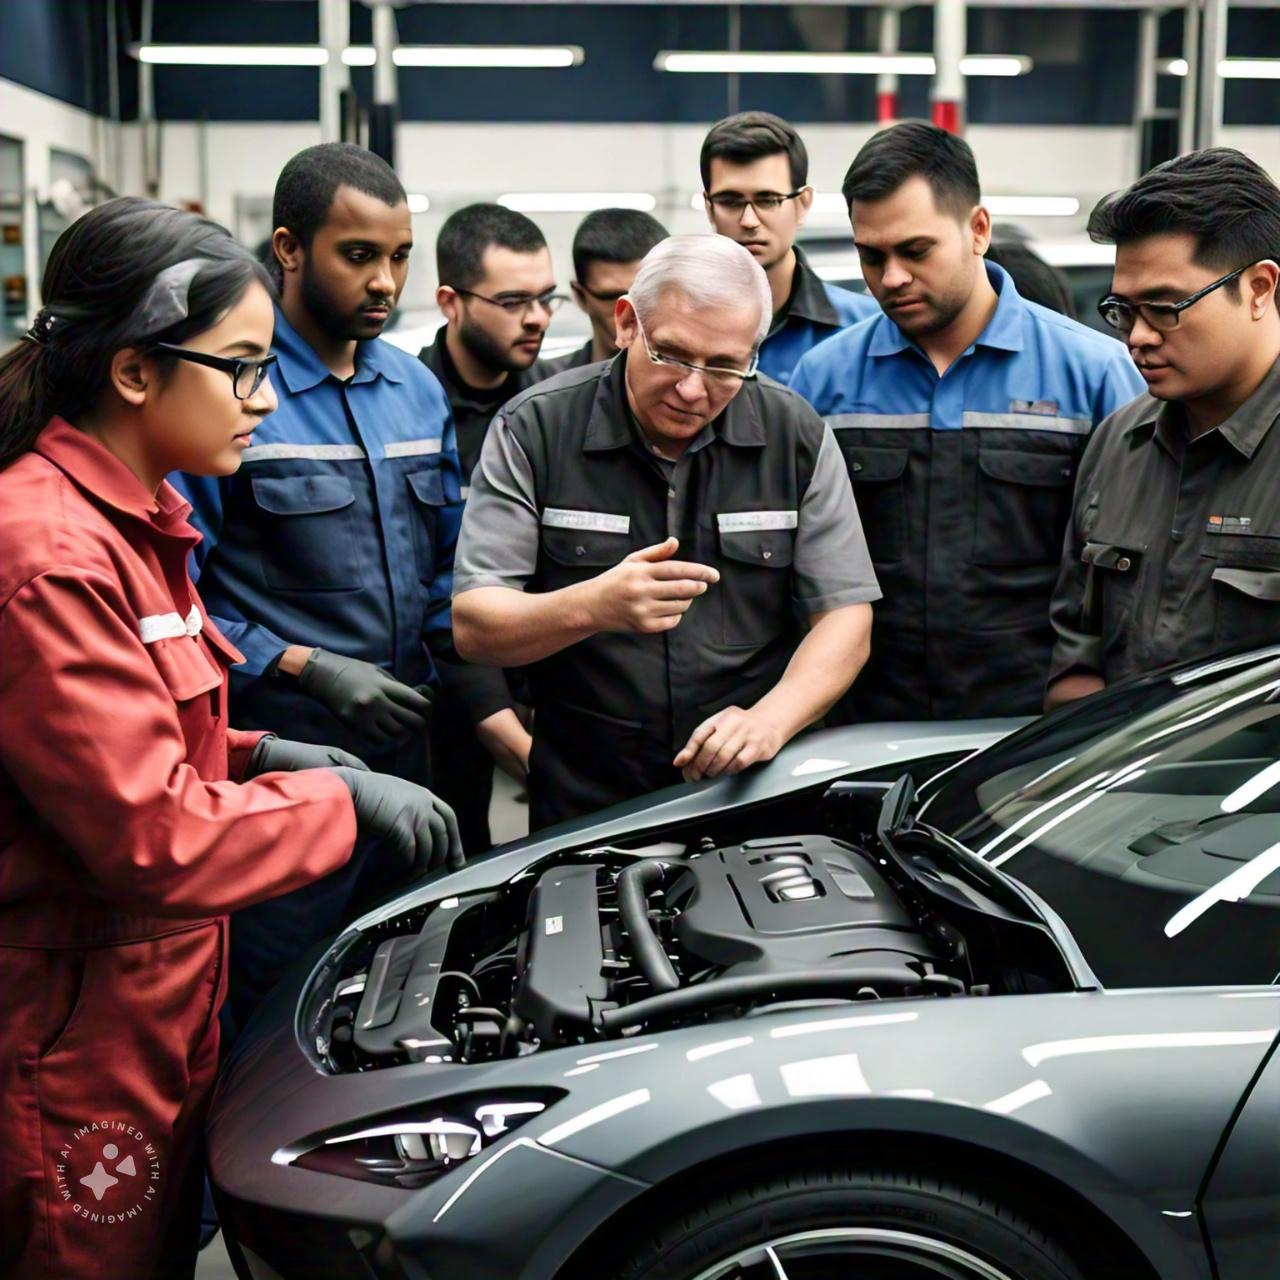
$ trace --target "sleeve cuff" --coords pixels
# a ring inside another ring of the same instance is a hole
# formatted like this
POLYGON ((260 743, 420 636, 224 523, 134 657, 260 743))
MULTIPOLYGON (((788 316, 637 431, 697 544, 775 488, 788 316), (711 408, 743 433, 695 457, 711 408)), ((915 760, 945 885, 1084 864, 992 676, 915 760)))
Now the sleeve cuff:
POLYGON ((850 605, 876 602, 884 597, 878 586, 863 586, 821 596, 794 600, 796 608, 808 615, 832 611, 850 605))

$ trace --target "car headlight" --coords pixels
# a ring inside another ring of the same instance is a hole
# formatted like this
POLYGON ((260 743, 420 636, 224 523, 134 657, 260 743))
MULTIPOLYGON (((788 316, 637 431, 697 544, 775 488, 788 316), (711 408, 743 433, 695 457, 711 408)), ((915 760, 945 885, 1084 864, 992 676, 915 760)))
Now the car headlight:
POLYGON ((318 1134, 276 1152, 273 1162, 370 1182, 409 1189, 419 1188, 487 1148, 564 1096, 560 1090, 538 1090, 493 1096, 453 1098, 439 1104, 318 1134))

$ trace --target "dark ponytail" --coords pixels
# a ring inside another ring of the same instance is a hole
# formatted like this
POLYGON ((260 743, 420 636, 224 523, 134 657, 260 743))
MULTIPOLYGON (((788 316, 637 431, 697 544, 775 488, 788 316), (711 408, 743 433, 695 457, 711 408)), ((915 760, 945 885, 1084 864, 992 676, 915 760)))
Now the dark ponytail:
POLYGON ((124 196, 89 211, 64 231, 52 249, 42 280, 44 306, 28 334, 0 358, 0 469, 28 451, 49 419, 57 414, 71 421, 93 406, 107 385, 111 362, 118 350, 158 341, 179 343, 216 325, 254 281, 275 292, 266 270, 225 229, 208 219, 148 200, 124 196), (139 329, 139 307, 162 270, 193 259, 202 261, 186 293, 185 316, 165 320, 158 330, 139 329))

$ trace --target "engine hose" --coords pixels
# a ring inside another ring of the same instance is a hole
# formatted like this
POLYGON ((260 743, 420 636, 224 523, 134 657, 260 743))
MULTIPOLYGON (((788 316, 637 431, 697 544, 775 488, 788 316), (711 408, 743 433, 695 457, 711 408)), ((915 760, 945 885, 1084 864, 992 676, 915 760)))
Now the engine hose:
POLYGON ((621 872, 616 881, 619 915, 632 947, 634 961, 655 992, 666 993, 677 991, 680 987, 679 979, 650 922, 647 899, 647 894, 664 883, 668 866, 658 859, 649 858, 632 863, 621 872))
POLYGON ((604 1009, 597 1017, 597 1024, 606 1035, 615 1034, 627 1028, 665 1020, 728 1004, 828 997, 857 998, 864 990, 871 996, 888 994, 905 995, 929 989, 928 977, 897 967, 867 967, 850 970, 831 969, 747 975, 719 979, 649 998, 624 1007, 604 1009))

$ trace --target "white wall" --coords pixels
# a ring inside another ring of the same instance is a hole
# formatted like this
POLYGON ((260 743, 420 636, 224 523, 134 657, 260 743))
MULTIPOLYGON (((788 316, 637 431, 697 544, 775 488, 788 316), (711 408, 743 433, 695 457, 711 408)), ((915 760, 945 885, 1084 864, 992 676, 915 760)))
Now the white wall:
MULTIPOLYGON (((649 191, 658 197, 656 215, 674 232, 705 229, 705 217, 689 207, 690 196, 699 189, 698 154, 705 129, 690 125, 486 125, 408 123, 400 126, 398 168, 408 190, 428 194, 432 209, 414 220, 419 245, 403 304, 410 307, 429 306, 436 286, 432 247, 443 218, 463 204, 521 190, 649 191)), ((252 230, 236 220, 237 196, 269 200, 278 171, 295 152, 320 140, 319 127, 308 124, 168 124, 160 128, 161 198, 174 201, 203 199, 208 213, 246 237, 252 230)), ((974 126, 969 133, 988 194, 1076 194, 1086 209, 1093 199, 1131 179, 1135 163, 1133 132, 1122 128, 1027 128, 974 126)), ((811 158, 811 180, 819 190, 836 191, 855 150, 875 131, 871 123, 811 126, 802 129, 811 158)), ((559 278, 566 283, 571 272, 570 245, 580 214, 544 214, 535 217, 548 237, 559 278)), ((137 126, 124 126, 125 190, 141 189, 141 146, 137 126)), ((1072 228, 1055 221, 1043 229, 1055 235, 1072 228)), ((842 218, 812 223, 842 229, 842 218)))
MULTIPOLYGON (((657 215, 673 232, 704 230, 704 215, 689 208, 690 195, 700 188, 697 159, 704 129, 694 125, 403 124, 399 133, 399 170, 408 190, 429 195, 432 209, 414 220, 419 246, 403 305, 430 306, 435 286, 433 244, 442 220, 458 206, 514 190, 650 191, 658 197, 657 215)), ((160 198, 173 201, 202 200, 208 213, 246 238, 256 230, 237 218, 237 198, 254 197, 268 204, 280 167, 299 150, 320 140, 319 125, 305 123, 211 124, 168 123, 159 127, 160 198)), ((1086 211, 1097 197, 1132 180, 1136 167, 1135 133, 1125 128, 972 126, 969 133, 987 194, 1061 194, 1077 196, 1086 211)), ((127 194, 143 192, 141 129, 134 124, 115 128, 44 96, 0 80, 0 132, 25 138, 28 188, 45 191, 50 144, 90 156, 105 173, 119 160, 118 189, 127 194)), ((811 156, 811 181, 820 190, 835 191, 854 152, 875 130, 870 122, 845 126, 813 125, 801 127, 811 156)), ((1274 174, 1280 174, 1280 130, 1261 128, 1225 129, 1222 141, 1251 153, 1274 174)), ((570 245, 580 214, 536 215, 550 243, 558 277, 565 284, 571 273, 570 245)), ((1053 237, 1080 228, 1084 214, 1072 223, 1044 219, 1036 228, 1053 237)), ((841 231, 842 218, 810 223, 841 231)), ((27 236, 34 271, 34 221, 27 236)))
POLYGON ((89 113, 9 81, 0 79, 0 133, 23 142, 23 179, 25 195, 23 233, 31 312, 39 308, 39 276, 43 264, 39 260, 35 201, 47 199, 49 184, 49 155, 51 147, 77 154, 90 160, 99 174, 106 177, 113 161, 114 127, 89 113))

